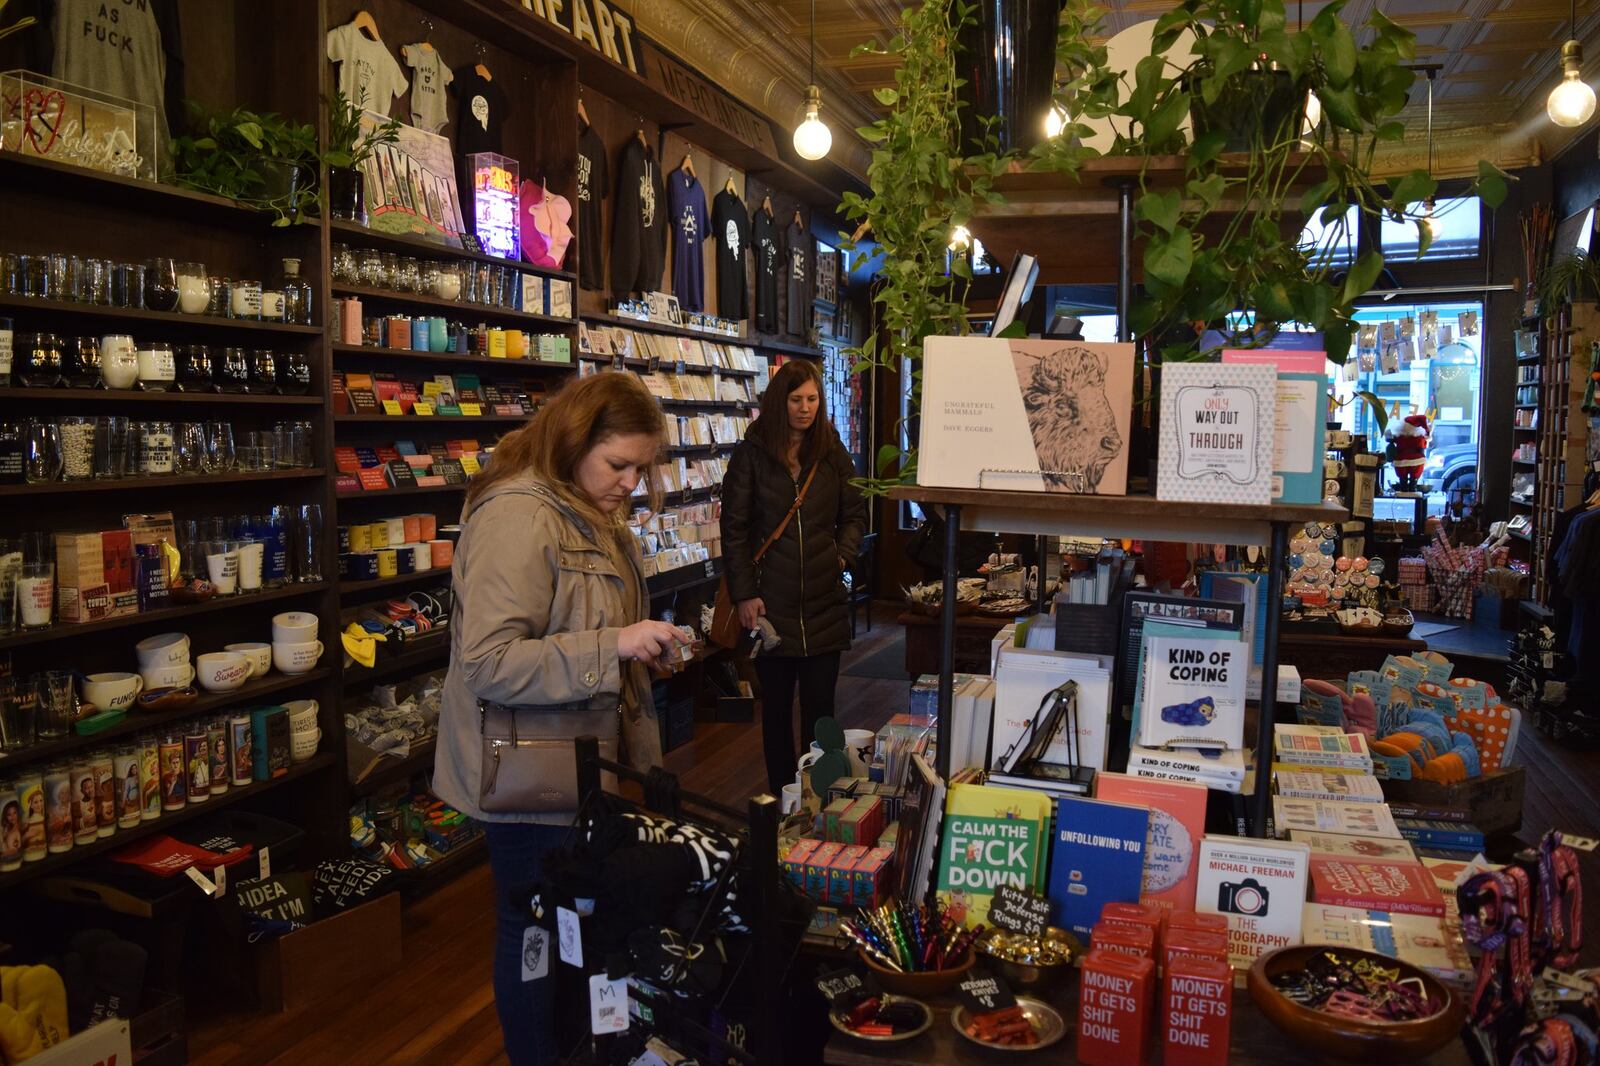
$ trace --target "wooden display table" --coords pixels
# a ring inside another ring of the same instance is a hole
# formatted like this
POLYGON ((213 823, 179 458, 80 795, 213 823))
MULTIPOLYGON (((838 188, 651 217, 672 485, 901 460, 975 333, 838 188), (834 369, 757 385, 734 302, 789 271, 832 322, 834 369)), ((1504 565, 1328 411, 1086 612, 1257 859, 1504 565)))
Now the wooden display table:
POLYGON ((1370 636, 1350 636, 1340 633, 1297 631, 1291 623, 1286 623, 1280 633, 1279 646, 1280 662, 1297 666, 1302 678, 1314 678, 1343 681, 1350 672, 1358 670, 1373 670, 1387 655, 1404 656, 1427 650, 1427 642, 1407 637, 1370 636))
MULTIPOLYGON (((956 672, 988 674, 990 667, 993 638, 1010 620, 988 614, 958 615, 955 624, 954 668, 956 672)), ((936 675, 940 672, 940 618, 907 611, 898 616, 897 620, 905 629, 905 670, 913 678, 923 674, 936 675)))
MULTIPOLYGON (((1069 1031, 1061 1042, 1033 1057, 978 1047, 956 1032, 950 1021, 951 998, 933 1001, 935 1020, 927 1032, 907 1043, 885 1046, 875 1045, 831 1032, 822 1061, 829 1066, 924 1066, 931 1064, 1044 1063, 1076 1063, 1077 984, 1075 978, 1048 999, 1065 1018, 1069 1031)), ((1229 1065, 1270 1066, 1313 1061, 1315 1057, 1303 1046, 1296 1044, 1269 1023, 1251 1001, 1246 988, 1234 988, 1229 1065)), ((1429 1057, 1410 1061, 1428 1066, 1465 1066, 1469 1061, 1461 1044, 1455 1041, 1429 1057)), ((1161 1062, 1160 1041, 1152 1038, 1149 1062, 1161 1062)), ((1141 1066, 1130 1061, 1127 1066, 1141 1066)))

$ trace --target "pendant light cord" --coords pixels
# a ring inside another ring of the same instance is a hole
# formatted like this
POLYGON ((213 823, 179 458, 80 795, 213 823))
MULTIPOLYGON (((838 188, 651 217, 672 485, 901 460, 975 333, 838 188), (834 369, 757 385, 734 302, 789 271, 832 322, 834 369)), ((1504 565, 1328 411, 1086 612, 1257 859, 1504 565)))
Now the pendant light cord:
POLYGON ((807 85, 815 85, 815 22, 816 0, 811 0, 810 17, 809 77, 807 85))
POLYGON ((1434 73, 1431 69, 1428 73, 1427 118, 1427 167, 1428 177, 1432 179, 1432 171, 1434 144, 1433 125, 1433 95, 1434 73))

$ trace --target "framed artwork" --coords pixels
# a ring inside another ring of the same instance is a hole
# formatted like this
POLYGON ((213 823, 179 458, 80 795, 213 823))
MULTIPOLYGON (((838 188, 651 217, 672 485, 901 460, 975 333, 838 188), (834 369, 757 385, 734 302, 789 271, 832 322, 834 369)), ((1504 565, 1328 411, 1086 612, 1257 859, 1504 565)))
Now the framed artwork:
MULTIPOLYGON (((461 248, 464 225, 459 198, 454 159, 448 138, 401 124, 396 144, 379 146, 361 166, 370 228, 379 232, 417 236, 450 248, 461 248)), ((384 119, 369 112, 361 118, 364 131, 376 126, 384 119)))

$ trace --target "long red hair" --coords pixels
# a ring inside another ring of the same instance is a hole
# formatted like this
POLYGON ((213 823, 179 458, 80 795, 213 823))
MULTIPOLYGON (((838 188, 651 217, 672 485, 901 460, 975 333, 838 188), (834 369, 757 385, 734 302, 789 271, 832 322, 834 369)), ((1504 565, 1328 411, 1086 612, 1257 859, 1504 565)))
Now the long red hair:
MULTIPOLYGON (((616 435, 644 434, 665 443, 665 422, 659 404, 634 374, 623 372, 602 372, 567 383, 523 426, 499 440, 488 466, 470 485, 466 500, 466 512, 493 486, 503 480, 530 472, 587 520, 596 531, 621 523, 627 512, 620 510, 608 519, 573 481, 578 462, 594 447, 616 435)), ((654 466, 644 476, 650 509, 659 510, 660 496, 654 466)))

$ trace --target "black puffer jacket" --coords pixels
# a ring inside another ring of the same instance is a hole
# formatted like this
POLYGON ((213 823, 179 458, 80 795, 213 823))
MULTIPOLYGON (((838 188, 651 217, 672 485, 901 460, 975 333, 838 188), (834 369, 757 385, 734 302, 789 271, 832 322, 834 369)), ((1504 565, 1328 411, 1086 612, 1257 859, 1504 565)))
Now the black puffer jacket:
POLYGON ((789 511, 809 471, 792 478, 785 462, 754 440, 743 441, 734 452, 723 481, 721 528, 723 557, 731 597, 737 602, 759 596, 764 601, 767 617, 783 641, 770 655, 803 656, 845 650, 850 642, 840 562, 854 563, 865 528, 865 505, 859 491, 849 483, 856 470, 834 434, 799 512, 757 565, 751 559, 789 511))

